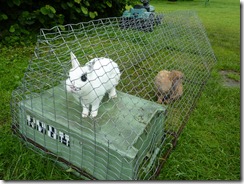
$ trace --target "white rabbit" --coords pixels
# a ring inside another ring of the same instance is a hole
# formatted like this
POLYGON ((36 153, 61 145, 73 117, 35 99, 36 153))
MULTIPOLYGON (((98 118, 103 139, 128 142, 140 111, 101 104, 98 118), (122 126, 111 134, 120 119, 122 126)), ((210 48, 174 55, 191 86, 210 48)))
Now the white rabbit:
POLYGON ((75 55, 74 56, 73 52, 70 53, 71 57, 72 67, 69 72, 69 77, 66 81, 66 87, 67 91, 72 93, 76 100, 80 101, 83 107, 82 117, 87 117, 89 114, 89 108, 91 104, 91 108, 90 117, 97 117, 98 110, 100 103, 106 92, 110 93, 109 94, 109 98, 113 98, 117 97, 116 88, 115 88, 119 81, 121 74, 117 64, 110 59, 106 58, 95 58, 85 64, 85 66, 81 67, 79 62, 75 55))

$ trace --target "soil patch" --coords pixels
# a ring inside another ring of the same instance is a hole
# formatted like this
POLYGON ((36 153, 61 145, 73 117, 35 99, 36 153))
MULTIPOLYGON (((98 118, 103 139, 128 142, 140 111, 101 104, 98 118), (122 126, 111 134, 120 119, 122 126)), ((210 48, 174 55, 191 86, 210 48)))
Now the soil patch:
POLYGON ((240 82, 239 78, 240 74, 237 72, 230 70, 222 70, 219 72, 222 77, 223 81, 223 85, 227 87, 240 87, 240 82), (231 77, 232 76, 234 77, 231 77))

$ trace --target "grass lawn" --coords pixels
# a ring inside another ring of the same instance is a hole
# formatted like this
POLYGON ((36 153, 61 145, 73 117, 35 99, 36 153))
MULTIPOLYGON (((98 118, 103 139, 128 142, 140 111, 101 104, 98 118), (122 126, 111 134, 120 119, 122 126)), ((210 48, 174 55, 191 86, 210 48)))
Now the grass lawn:
POLYGON ((182 133, 177 145, 164 166, 158 179, 163 180, 240 180, 240 87, 232 85, 225 86, 224 81, 226 80, 221 71, 228 71, 228 77, 233 79, 232 84, 240 80, 240 1, 230 0, 223 1, 219 0, 210 1, 209 5, 205 6, 204 1, 177 2, 173 3, 166 2, 162 3, 158 1, 152 4, 162 10, 189 9, 196 10, 204 25, 213 48, 217 59, 217 63, 212 71, 212 75, 205 88, 190 119, 182 133), (235 77, 231 74, 233 72, 235 77))
MULTIPOLYGON (((154 5, 157 11, 161 12, 173 10, 195 10, 198 14, 204 25, 217 59, 217 63, 212 70, 212 74, 192 114, 179 139, 176 147, 171 154, 166 162, 157 179, 160 180, 240 180, 241 176, 240 171, 241 166, 240 161, 240 76, 241 69, 240 66, 240 2, 236 0, 211 0, 205 7, 205 0, 183 1, 171 2, 159 0, 151 0, 151 4, 154 5)), ((0 145, 0 155, 1 159, 0 168, 0 179, 7 180, 73 180, 79 178, 69 172, 65 171, 57 165, 26 147, 17 138, 13 136, 10 129, 11 121, 11 115, 9 102, 11 97, 12 90, 17 87, 24 73, 34 49, 34 44, 27 47, 14 47, 1 45, 0 50, 0 94, 1 98, 0 105, 0 136, 1 140, 0 145)))

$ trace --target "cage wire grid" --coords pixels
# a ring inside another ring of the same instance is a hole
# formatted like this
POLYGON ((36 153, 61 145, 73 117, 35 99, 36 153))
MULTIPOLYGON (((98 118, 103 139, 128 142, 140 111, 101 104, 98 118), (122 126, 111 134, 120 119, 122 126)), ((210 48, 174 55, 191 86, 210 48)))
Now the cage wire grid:
POLYGON ((20 85, 12 94, 11 106, 12 122, 13 131, 24 140, 26 144, 39 152, 51 154, 67 167, 71 167, 84 178, 103 180, 139 180, 154 179, 159 173, 163 164, 174 146, 196 103, 210 75, 211 70, 216 60, 205 30, 196 13, 192 11, 175 11, 157 14, 162 17, 161 24, 153 25, 153 30, 146 30, 142 23, 134 20, 126 20, 127 28, 123 27, 125 20, 121 17, 105 18, 77 24, 70 24, 63 26, 57 26, 50 29, 41 29, 38 38, 34 53, 20 85), (82 105, 67 91, 65 82, 69 76, 71 65, 70 52, 74 52, 82 67, 93 58, 107 57, 111 59, 118 64, 121 75, 117 88, 117 98, 109 99, 107 93, 100 104, 97 117, 82 117, 82 105), (157 91, 155 87, 155 77, 160 70, 178 70, 184 74, 183 83, 183 94, 179 99, 167 104, 157 104, 157 91))

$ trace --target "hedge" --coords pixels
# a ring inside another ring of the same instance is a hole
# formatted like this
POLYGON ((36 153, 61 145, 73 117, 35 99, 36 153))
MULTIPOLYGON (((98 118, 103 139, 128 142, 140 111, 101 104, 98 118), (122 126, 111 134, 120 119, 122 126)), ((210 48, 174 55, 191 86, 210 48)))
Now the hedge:
POLYGON ((0 0, 1 5, 0 8, 0 41, 9 41, 8 36, 12 35, 13 40, 15 35, 17 40, 21 35, 30 35, 34 30, 34 32, 38 31, 42 27, 46 28, 50 28, 56 25, 62 25, 71 23, 75 23, 99 18, 115 16, 121 16, 125 8, 126 4, 132 4, 136 2, 135 0, 69 0, 44 0, 40 1, 32 0, 0 0))

